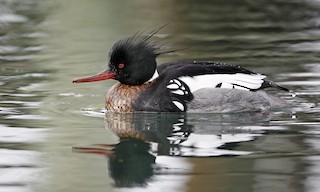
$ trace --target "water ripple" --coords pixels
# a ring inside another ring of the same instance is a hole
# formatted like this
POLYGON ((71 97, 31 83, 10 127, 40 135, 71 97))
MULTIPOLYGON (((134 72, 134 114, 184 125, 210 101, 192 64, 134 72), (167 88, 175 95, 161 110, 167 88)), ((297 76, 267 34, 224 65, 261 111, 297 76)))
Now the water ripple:
MULTIPOLYGON (((1 147, 1 143, 34 143, 43 142, 46 140, 47 136, 48 129, 42 128, 35 128, 37 129, 18 127, 9 127, 2 125, 0 125, 1 130, 0 135, 0 145, 1 147)), ((5 161, 2 157, 0 163, 5 161)))
MULTIPOLYGON (((23 23, 28 21, 28 18, 22 15, 12 14, 0 14, 0 24, 3 23, 23 23)), ((1 11, 3 11, 2 9, 1 11)))

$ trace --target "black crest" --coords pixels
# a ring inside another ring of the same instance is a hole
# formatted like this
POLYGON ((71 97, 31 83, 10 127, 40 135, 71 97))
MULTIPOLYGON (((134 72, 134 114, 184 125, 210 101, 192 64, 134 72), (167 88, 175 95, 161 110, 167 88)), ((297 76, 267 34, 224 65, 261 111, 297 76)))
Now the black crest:
POLYGON ((136 34, 126 39, 116 42, 112 48, 109 54, 109 66, 112 72, 117 73, 116 79, 125 84, 132 85, 137 85, 142 84, 147 81, 152 77, 155 72, 156 68, 156 57, 161 54, 168 52, 163 50, 163 46, 157 45, 155 42, 151 41, 152 37, 160 30, 164 27, 164 26, 152 32, 148 36, 143 36, 139 33, 136 34))

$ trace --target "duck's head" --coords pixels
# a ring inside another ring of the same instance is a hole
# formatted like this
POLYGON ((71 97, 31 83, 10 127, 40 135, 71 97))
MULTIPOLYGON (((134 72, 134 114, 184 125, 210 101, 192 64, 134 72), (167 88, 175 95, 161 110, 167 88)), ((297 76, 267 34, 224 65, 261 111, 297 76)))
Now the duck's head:
POLYGON ((110 79, 114 79, 119 81, 124 84, 131 85, 137 85, 142 84, 146 82, 153 77, 156 71, 156 57, 160 54, 160 48, 149 41, 149 40, 153 34, 152 34, 144 38, 142 38, 137 35, 135 35, 126 39, 116 42, 110 51, 109 56, 109 60, 108 69, 94 75, 73 80, 74 83, 88 82, 105 80, 110 79))

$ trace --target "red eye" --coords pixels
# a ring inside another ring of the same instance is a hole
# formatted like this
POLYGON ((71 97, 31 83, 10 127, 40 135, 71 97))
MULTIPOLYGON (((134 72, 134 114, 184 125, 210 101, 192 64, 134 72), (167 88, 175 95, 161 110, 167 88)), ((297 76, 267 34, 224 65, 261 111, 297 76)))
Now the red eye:
POLYGON ((124 67, 125 65, 123 63, 119 63, 121 64, 118 64, 118 68, 120 68, 120 69, 124 67))

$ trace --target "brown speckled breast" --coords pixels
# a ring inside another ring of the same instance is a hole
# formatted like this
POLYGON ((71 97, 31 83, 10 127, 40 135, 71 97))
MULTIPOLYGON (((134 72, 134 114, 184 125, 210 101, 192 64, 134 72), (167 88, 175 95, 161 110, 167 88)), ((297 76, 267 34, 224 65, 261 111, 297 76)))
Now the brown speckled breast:
POLYGON ((141 92, 151 86, 152 82, 150 82, 140 85, 132 86, 119 83, 115 84, 108 92, 106 96, 106 100, 105 105, 106 109, 113 112, 134 112, 134 110, 132 106, 132 104, 137 98, 141 92))
POLYGON ((118 137, 123 138, 135 138, 140 140, 149 141, 153 141, 149 136, 142 131, 140 131, 141 128, 139 122, 137 127, 136 123, 134 118, 136 117, 134 113, 121 113, 107 112, 105 115, 106 128, 111 131, 118 135, 118 137))

